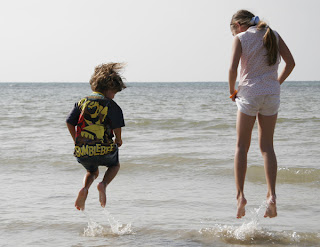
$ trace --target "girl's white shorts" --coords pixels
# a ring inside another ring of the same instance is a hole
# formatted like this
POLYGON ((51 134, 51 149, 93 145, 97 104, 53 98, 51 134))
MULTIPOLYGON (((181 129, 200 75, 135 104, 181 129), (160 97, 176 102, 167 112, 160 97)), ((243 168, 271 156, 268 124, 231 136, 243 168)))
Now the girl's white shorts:
POLYGON ((280 96, 279 94, 275 95, 274 94, 272 95, 260 95, 248 97, 245 97, 237 96, 235 100, 239 111, 247 115, 252 116, 256 116, 258 113, 265 116, 271 116, 277 114, 279 109, 280 103, 280 96))

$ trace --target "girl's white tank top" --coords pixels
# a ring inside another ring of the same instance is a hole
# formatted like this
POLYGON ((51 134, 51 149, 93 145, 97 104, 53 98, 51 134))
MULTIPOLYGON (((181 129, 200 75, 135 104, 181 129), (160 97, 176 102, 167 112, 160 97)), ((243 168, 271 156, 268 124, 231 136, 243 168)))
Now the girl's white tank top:
MULTIPOLYGON (((268 29, 257 30, 256 26, 251 26, 248 30, 237 35, 241 43, 242 51, 240 62, 240 77, 238 91, 238 96, 247 97, 261 95, 276 94, 280 94, 280 84, 278 81, 278 68, 280 61, 280 56, 278 53, 278 58, 275 65, 269 66, 266 54, 267 54, 267 50, 263 44, 263 37, 267 30, 268 29)), ((279 37, 278 33, 274 31, 274 33, 277 39, 277 44, 279 41, 279 37)))

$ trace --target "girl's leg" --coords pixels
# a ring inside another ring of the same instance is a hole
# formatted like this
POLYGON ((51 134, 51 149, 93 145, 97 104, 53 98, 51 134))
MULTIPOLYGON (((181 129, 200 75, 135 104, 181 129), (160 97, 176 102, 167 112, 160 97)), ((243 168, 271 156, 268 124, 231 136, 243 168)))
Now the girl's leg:
POLYGON ((250 146, 252 130, 255 122, 256 118, 255 116, 250 116, 238 111, 237 120, 237 142, 235 154, 234 167, 235 179, 237 191, 237 218, 240 218, 245 215, 245 206, 247 202, 244 195, 244 183, 246 174, 247 166, 247 154, 250 146))
POLYGON ((105 207, 106 203, 106 188, 108 184, 112 181, 117 174, 120 168, 120 164, 118 162, 118 165, 109 167, 105 173, 103 180, 98 184, 97 188, 99 191, 99 200, 101 204, 102 207, 105 207))
POLYGON ((79 210, 84 210, 85 206, 85 202, 88 194, 88 191, 90 187, 94 180, 98 177, 99 173, 99 170, 95 171, 97 172, 91 172, 87 171, 86 175, 85 175, 83 183, 84 185, 82 189, 80 190, 77 198, 75 203, 75 207, 79 210))
POLYGON ((268 217, 272 218, 277 216, 276 203, 276 195, 275 191, 277 171, 277 161, 276 156, 274 151, 273 142, 274 131, 277 119, 277 114, 272 116, 264 116, 260 114, 258 115, 259 129, 259 142, 262 155, 264 159, 264 164, 267 184, 268 188, 267 195, 267 209, 265 213, 264 217, 268 217))

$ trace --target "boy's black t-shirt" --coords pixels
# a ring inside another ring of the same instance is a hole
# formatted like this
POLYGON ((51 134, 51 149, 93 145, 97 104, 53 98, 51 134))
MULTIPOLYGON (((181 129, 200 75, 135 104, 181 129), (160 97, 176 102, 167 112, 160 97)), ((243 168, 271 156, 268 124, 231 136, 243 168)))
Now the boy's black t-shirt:
MULTIPOLYGON (((117 103, 112 100, 109 99, 110 103, 107 118, 109 118, 111 123, 111 129, 113 129, 120 128, 125 126, 124 118, 123 115, 122 110, 117 103)), ((67 117, 66 122, 72 124, 70 125, 76 126, 78 123, 79 117, 81 113, 81 111, 79 107, 78 108, 78 103, 75 103, 74 107, 71 111, 67 117)))
POLYGON ((109 99, 98 93, 93 93, 93 94, 80 100, 74 107, 67 117, 66 122, 74 126, 77 126, 76 130, 75 153, 74 153, 76 157, 82 157, 104 155, 114 151, 116 147, 112 139, 114 135, 112 130, 118 128, 125 126, 122 110, 113 100, 109 99))

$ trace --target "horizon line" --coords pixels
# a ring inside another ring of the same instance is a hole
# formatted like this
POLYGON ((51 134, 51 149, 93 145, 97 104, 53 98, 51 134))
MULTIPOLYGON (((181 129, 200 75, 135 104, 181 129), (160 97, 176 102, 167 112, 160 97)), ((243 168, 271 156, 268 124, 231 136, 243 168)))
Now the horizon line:
MULTIPOLYGON (((129 82, 124 82, 127 83, 228 83, 228 81, 131 81, 129 82)), ((78 81, 80 82, 72 81, 30 81, 0 81, 0 85, 2 83, 58 83, 56 84, 61 83, 90 83, 87 81, 78 81)), ((289 81, 284 81, 287 82, 320 82, 320 80, 287 80, 289 81)))

